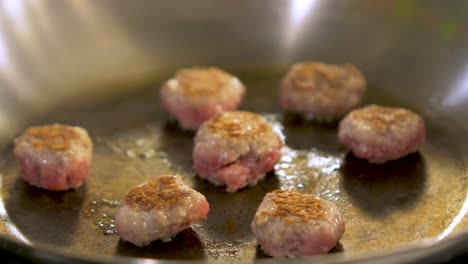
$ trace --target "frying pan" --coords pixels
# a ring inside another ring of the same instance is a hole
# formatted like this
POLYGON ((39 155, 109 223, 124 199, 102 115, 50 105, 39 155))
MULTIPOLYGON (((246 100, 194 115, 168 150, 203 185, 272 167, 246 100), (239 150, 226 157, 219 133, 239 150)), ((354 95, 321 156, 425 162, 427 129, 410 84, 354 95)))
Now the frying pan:
POLYGON ((21 1, 4 1, 0 3, 0 189, 0 247, 3 256, 16 261, 31 261, 41 263, 184 263, 188 262, 283 263, 364 263, 445 262, 468 251, 467 189, 468 127, 465 121, 468 111, 467 30, 466 1, 344 1, 295 0, 291 1, 173 1, 21 1), (180 129, 159 107, 158 88, 177 68, 212 64, 239 77, 247 87, 247 95, 241 109, 260 113, 283 132, 286 143, 282 160, 264 182, 231 195, 197 177, 192 167, 191 154, 194 134, 180 129), (336 141, 336 124, 319 124, 284 114, 279 107, 277 92, 279 81, 293 62, 312 60, 330 63, 352 63, 362 70, 369 84, 363 103, 406 107, 421 114, 427 122, 427 142, 419 152, 383 165, 372 165, 356 158, 336 141), (265 193, 278 188, 295 188, 335 202, 347 221, 347 232, 330 254, 296 259, 273 259, 265 255, 257 245, 250 229, 251 218, 265 193), (186 183, 205 194, 212 207, 208 218, 177 235, 170 243, 156 242, 147 247, 139 248, 119 240, 113 225, 113 213, 128 189, 158 174, 179 173, 186 183), (12 140, 26 127, 47 123, 61 123, 86 127, 96 145, 90 175, 83 186, 74 191, 50 192, 29 186, 18 177, 18 165, 12 154, 12 140))

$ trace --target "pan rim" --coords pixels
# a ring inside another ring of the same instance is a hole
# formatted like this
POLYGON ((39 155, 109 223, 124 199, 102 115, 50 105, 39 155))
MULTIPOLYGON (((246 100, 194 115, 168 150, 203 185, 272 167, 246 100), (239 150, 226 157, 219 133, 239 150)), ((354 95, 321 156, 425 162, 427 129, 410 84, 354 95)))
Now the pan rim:
MULTIPOLYGON (((343 252, 305 257, 287 260, 296 263, 310 263, 312 260, 317 263, 373 263, 378 261, 380 263, 414 263, 424 260, 424 263, 436 263, 442 261, 447 261, 460 254, 466 253, 466 247, 463 245, 468 243, 468 228, 463 228, 462 230, 443 239, 431 238, 405 243, 391 249, 382 249, 349 253, 343 252)), ((34 261, 44 261, 44 263, 99 263, 103 264, 112 263, 202 263, 223 262, 223 259, 189 260, 170 260, 139 258, 114 255, 116 256, 85 255, 48 245, 29 245, 0 234, 0 252, 6 253, 21 260, 34 261)), ((255 259, 254 262, 261 263, 279 263, 285 258, 272 258, 268 259, 255 259)))

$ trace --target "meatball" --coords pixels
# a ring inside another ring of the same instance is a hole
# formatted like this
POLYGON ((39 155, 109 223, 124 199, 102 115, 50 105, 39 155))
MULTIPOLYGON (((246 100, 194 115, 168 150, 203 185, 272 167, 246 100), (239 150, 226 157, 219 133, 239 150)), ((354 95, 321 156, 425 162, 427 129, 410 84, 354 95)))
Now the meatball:
POLYGON ((123 202, 115 214, 115 222, 117 231, 122 240, 128 241, 140 247, 150 244, 152 241, 160 239, 164 242, 170 241, 178 233, 187 228, 193 223, 206 218, 209 211, 209 205, 205 196, 184 184, 178 175, 164 175, 157 177, 152 181, 133 187, 126 196, 123 202))
POLYGON ((242 102, 246 90, 244 86, 238 79, 227 73, 217 68, 211 67, 195 67, 188 69, 182 69, 176 72, 175 77, 167 81, 162 87, 160 91, 160 98, 162 107, 173 117, 177 120, 182 128, 190 130, 196 129, 205 121, 224 111, 235 111, 242 102))
POLYGON ((257 210, 251 225, 254 234, 258 242, 266 253, 274 257, 297 257, 310 255, 323 254, 328 252, 334 247, 345 231, 345 222, 341 215, 334 204, 328 201, 321 199, 310 194, 303 194, 293 190, 276 190, 267 194, 257 210))
POLYGON ((62 191, 79 187, 88 176, 92 157, 92 152, 93 144, 88 134, 83 128, 63 125, 59 124, 48 125, 28 128, 23 134, 15 139, 14 155, 20 164, 22 178, 32 185, 42 188, 54 191, 62 191))
POLYGON ((365 91, 366 83, 363 75, 356 67, 350 64, 346 64, 342 66, 336 65, 324 64, 316 62, 304 62, 292 66, 282 81, 280 88, 280 105, 285 110, 294 112, 303 113, 308 118, 320 121, 331 121, 342 116, 360 104, 365 91))
POLYGON ((193 154, 194 167, 199 176, 208 180, 216 185, 227 185, 227 192, 234 192, 249 185, 253 186, 259 181, 264 179, 267 172, 271 171, 280 158, 283 142, 279 136, 273 131, 272 126, 259 115, 253 113, 241 111, 234 112, 225 112, 203 123, 197 132, 195 138, 195 143, 193 154))
POLYGON ((384 163, 390 160, 394 160, 415 152, 424 144, 426 135, 424 120, 417 114, 411 111, 401 108, 394 108, 371 105, 366 107, 352 111, 340 122, 338 135, 339 141, 350 149, 354 155, 360 158, 366 159, 371 163, 384 163))

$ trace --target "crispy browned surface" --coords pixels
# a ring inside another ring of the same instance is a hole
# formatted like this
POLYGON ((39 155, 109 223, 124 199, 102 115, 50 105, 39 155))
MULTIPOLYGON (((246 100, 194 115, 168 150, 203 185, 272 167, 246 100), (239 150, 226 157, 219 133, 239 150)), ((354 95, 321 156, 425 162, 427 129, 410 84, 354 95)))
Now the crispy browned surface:
POLYGON ((285 221, 289 223, 303 222, 307 222, 311 220, 323 218, 324 214, 322 208, 322 206, 319 199, 309 194, 303 194, 298 192, 294 190, 276 190, 271 193, 275 194, 271 201, 277 206, 275 210, 262 211, 260 217, 265 218, 271 216, 275 217, 279 217, 285 221))
MULTIPOLYGON (((80 136, 76 129, 72 127, 58 124, 44 126, 34 127, 29 128, 25 131, 24 136, 30 137, 30 142, 34 148, 38 148, 45 147, 54 150, 64 151, 69 149, 71 145, 72 141, 78 139, 80 136)), ((84 142, 85 146, 89 147, 90 142, 84 142)))
POLYGON ((219 115, 212 120, 208 122, 208 127, 213 130, 217 131, 217 133, 221 133, 227 137, 240 137, 254 135, 259 134, 268 129, 271 129, 268 123, 263 120, 262 117, 257 114, 241 111, 236 112, 227 112, 219 115))
POLYGON ((206 96, 216 94, 222 90, 224 86, 229 85, 229 83, 233 77, 227 73, 215 67, 193 67, 195 68, 183 69, 177 71, 175 78, 178 82, 181 94, 193 96, 206 96))
POLYGON ((294 65, 291 71, 291 79, 295 85, 292 86, 293 89, 304 90, 319 90, 323 88, 322 86, 317 86, 313 84, 318 80, 328 83, 328 88, 340 88, 344 77, 348 75, 362 76, 362 74, 358 71, 356 67, 350 64, 346 64, 342 66, 335 65, 331 65, 315 62, 307 62, 294 65))
POLYGON ((402 108, 398 108, 384 107, 376 105, 372 105, 362 109, 356 110, 350 113, 350 118, 359 120, 363 121, 375 131, 382 133, 386 131, 390 125, 394 126, 403 125, 407 125, 407 120, 419 118, 416 114, 408 110, 402 108))
POLYGON ((154 208, 164 210, 175 206, 185 197, 189 196, 189 190, 182 188, 180 181, 174 176, 166 176, 160 176, 154 180, 139 186, 132 188, 125 198, 125 203, 132 206, 136 209, 144 210, 148 211, 154 208))

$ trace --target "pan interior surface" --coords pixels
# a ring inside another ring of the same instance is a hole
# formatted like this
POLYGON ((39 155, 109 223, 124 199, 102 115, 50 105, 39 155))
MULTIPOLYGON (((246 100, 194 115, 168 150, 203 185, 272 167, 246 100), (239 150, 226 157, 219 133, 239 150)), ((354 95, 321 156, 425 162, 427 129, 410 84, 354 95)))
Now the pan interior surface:
POLYGON ((257 259, 269 258, 256 243, 250 227, 253 216, 264 195, 275 189, 297 189, 303 192, 315 194, 336 204, 346 220, 346 233, 330 254, 361 254, 368 251, 402 247, 410 243, 426 239, 441 240, 466 226, 466 165, 464 159, 465 146, 459 140, 466 132, 450 119, 414 104, 390 91, 369 85, 364 103, 406 107, 419 113, 425 118, 427 126, 427 142, 419 152, 381 165, 372 165, 353 156, 337 140, 337 124, 320 124, 304 120, 282 112, 279 106, 276 89, 283 72, 267 73, 239 73, 238 77, 248 86, 246 100, 240 109, 260 113, 286 137, 282 159, 264 181, 253 187, 232 194, 199 178, 192 167, 193 132, 182 131, 159 107, 158 87, 169 74, 146 89, 84 107, 64 106, 55 109, 42 119, 36 120, 29 125, 57 123, 81 126, 87 129, 94 143, 94 155, 90 175, 83 186, 75 190, 63 192, 52 192, 30 186, 20 178, 18 164, 12 153, 12 144, 3 149, 0 165, 1 187, 2 235, 33 246, 44 245, 81 253, 88 256, 123 256, 139 258, 185 260, 231 260, 247 262, 257 259), (130 188, 162 174, 181 174, 185 182, 206 196, 211 208, 208 218, 181 232, 170 242, 155 241, 149 246, 141 248, 120 240, 115 230, 113 216, 119 204, 130 188))
POLYGON ((468 31, 467 1, 429 1, 317 0, 225 1, 208 0, 192 1, 141 1, 137 4, 125 0, 99 1, 46 1, 6 0, 0 2, 0 166, 0 249, 41 263, 106 262, 139 263, 154 259, 171 262, 198 261, 244 263, 258 262, 283 263, 284 259, 272 259, 265 255, 254 239, 250 226, 255 210, 266 193, 277 188, 293 188, 333 201, 346 219, 346 232, 330 255, 288 260, 289 263, 371 262, 374 250, 380 251, 384 263, 401 263, 405 259, 402 252, 425 256, 429 262, 440 262, 452 254, 468 252, 468 220, 467 216, 468 110, 468 31), (231 194, 199 178, 192 168, 193 133, 183 131, 159 108, 159 86, 179 68, 198 65, 219 67, 237 76, 247 87, 246 99, 240 109, 260 113, 284 135, 286 143, 281 161, 265 179, 256 186, 231 194), (364 103, 405 107, 422 115, 427 125, 427 142, 419 152, 382 165, 371 165, 351 155, 337 140, 337 124, 322 124, 306 121, 281 111, 278 98, 278 85, 291 64, 309 60, 333 64, 353 63, 363 72, 368 84, 364 103), (132 187, 161 174, 181 174, 186 183, 206 195, 211 207, 208 218, 183 231, 168 243, 154 242, 148 247, 139 248, 120 240, 115 231, 113 216, 122 199, 132 187), (27 126, 59 123, 81 126, 89 131, 95 146, 90 176, 80 188, 65 192, 52 192, 32 187, 20 178, 18 163, 12 154, 14 138, 27 126))

